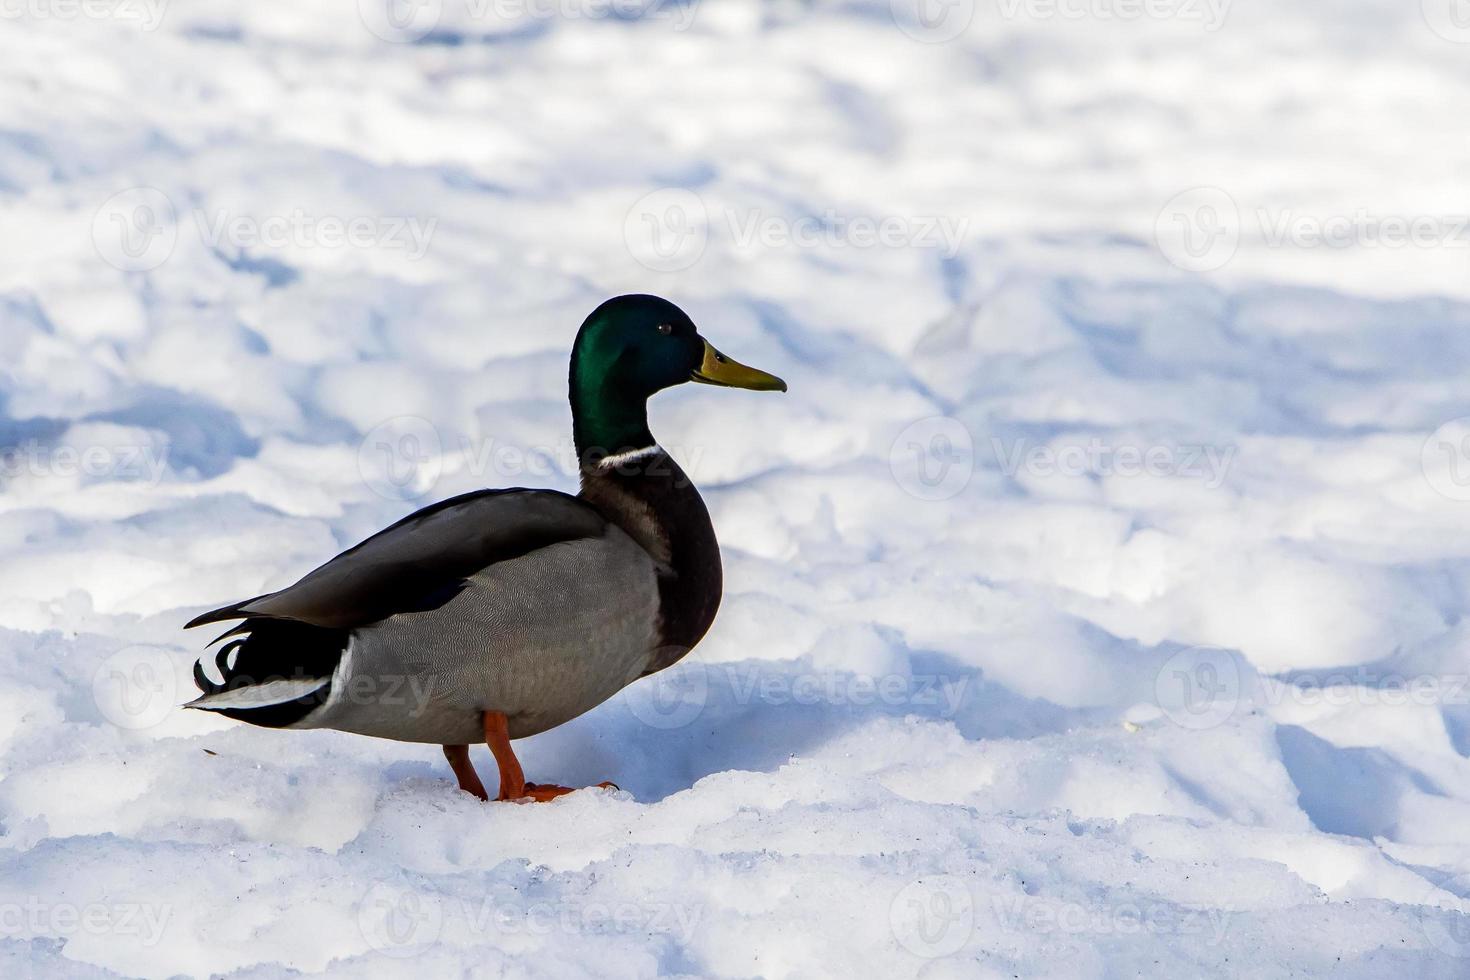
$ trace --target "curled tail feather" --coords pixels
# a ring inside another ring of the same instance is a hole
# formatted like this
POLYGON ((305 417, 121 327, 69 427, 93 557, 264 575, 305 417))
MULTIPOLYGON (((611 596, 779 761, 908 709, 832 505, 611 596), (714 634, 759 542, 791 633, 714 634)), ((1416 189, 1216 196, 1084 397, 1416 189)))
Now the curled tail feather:
POLYGON ((281 620, 250 618, 213 641, 230 640, 213 656, 213 665, 221 680, 212 680, 204 666, 205 657, 195 662, 193 676, 202 696, 184 707, 207 710, 264 727, 287 727, 300 721, 327 701, 331 691, 331 679, 350 641, 350 632, 281 620))

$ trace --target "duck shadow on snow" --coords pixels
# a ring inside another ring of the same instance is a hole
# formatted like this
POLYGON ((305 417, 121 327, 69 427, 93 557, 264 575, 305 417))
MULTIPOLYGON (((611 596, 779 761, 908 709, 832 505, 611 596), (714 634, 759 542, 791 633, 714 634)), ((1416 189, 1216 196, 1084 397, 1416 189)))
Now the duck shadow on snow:
POLYGON ((554 730, 516 743, 529 779, 585 786, 610 779, 642 802, 656 802, 688 788, 703 777, 730 770, 770 772, 836 738, 861 729, 877 718, 912 718, 953 723, 963 738, 1029 738, 1061 731, 1084 722, 1086 713, 1023 697, 983 677, 981 671, 941 655, 914 654, 910 674, 876 678, 814 669, 800 661, 747 661, 709 664, 693 659, 638 682, 588 714, 554 730))

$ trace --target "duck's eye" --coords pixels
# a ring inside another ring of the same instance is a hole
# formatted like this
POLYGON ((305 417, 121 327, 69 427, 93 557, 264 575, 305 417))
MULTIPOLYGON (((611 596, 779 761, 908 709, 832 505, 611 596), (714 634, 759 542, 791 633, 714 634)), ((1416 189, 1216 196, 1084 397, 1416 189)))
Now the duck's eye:
POLYGON ((672 334, 673 330, 672 324, 666 323, 662 323, 658 325, 657 329, 659 333, 666 336, 672 334))

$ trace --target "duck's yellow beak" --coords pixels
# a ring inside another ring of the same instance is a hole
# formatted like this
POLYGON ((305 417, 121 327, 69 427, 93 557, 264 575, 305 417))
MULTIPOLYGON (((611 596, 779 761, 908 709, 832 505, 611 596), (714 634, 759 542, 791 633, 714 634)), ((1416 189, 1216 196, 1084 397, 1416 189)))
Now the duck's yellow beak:
POLYGON ((787 385, 782 379, 765 372, 739 363, 721 353, 705 340, 702 364, 690 375, 692 380, 700 383, 762 391, 788 391, 787 385))

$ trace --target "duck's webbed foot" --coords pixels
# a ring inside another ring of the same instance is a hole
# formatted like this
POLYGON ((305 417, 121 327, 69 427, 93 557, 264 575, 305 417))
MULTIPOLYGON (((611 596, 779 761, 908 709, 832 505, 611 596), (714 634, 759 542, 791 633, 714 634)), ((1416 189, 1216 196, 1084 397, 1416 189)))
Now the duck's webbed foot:
MULTIPOLYGON (((578 787, 567 787, 550 784, 525 783, 524 797, 536 802, 544 802, 576 791, 578 787)), ((605 781, 597 784, 595 788, 618 790, 618 786, 611 782, 605 781)))
MULTIPOLYGON (((484 729, 486 742, 496 759, 500 773, 500 785, 496 801, 522 801, 545 802, 575 791, 575 788, 526 782, 521 766, 512 749, 508 732, 508 721, 504 713, 496 711, 484 713, 484 729)), ((605 782, 597 784, 601 788, 619 789, 614 783, 605 782)))

